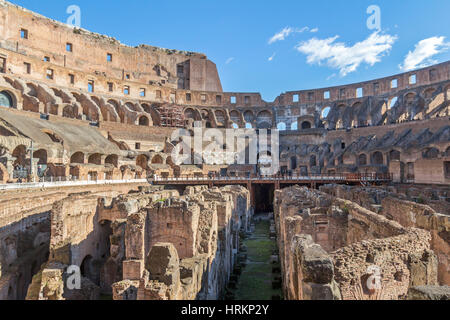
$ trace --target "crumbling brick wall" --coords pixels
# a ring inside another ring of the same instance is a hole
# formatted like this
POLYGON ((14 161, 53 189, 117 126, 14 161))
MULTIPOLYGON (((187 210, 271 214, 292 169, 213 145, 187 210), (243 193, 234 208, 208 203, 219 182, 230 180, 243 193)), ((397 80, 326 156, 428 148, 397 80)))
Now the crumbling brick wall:
POLYGON ((151 204, 135 215, 139 217, 130 222, 130 215, 127 221, 127 229, 132 227, 132 231, 125 233, 126 259, 123 263, 123 281, 113 284, 113 297, 118 300, 131 299, 149 300, 183 299, 212 300, 220 298, 231 274, 236 258, 236 248, 239 247, 238 238, 239 232, 244 225, 239 223, 242 217, 247 220, 252 212, 248 206, 250 197, 249 191, 242 187, 233 186, 224 188, 188 187, 183 197, 172 197, 151 204), (135 249, 128 251, 128 247, 137 248, 137 254, 135 249))
POLYGON ((428 231, 412 228, 405 228, 399 224, 358 205, 350 201, 332 197, 321 192, 299 187, 290 187, 276 192, 275 201, 275 215, 283 276, 283 287, 286 299, 402 299, 406 297, 409 287, 419 285, 433 285, 437 283, 437 257, 430 248, 431 235, 428 231), (378 269, 382 278, 380 285, 374 289, 367 283, 378 269), (315 227, 318 221, 322 222, 318 227, 329 226, 321 232, 315 227), (342 233, 340 237, 335 237, 337 233, 342 233))

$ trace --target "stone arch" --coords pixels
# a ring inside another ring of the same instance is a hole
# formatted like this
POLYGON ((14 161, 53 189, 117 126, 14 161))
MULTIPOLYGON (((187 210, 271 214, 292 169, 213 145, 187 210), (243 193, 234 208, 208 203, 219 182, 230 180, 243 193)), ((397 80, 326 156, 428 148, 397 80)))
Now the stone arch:
POLYGON ((301 125, 302 130, 307 130, 312 128, 312 126, 310 121, 303 121, 301 125))
POLYGON ((39 165, 46 165, 48 160, 48 158, 47 151, 44 149, 39 149, 33 153, 33 158, 35 159, 39 159, 38 164, 39 165))
POLYGON ((84 153, 80 152, 76 152, 71 156, 70 163, 79 164, 83 164, 85 161, 85 157, 84 153))
POLYGON ((152 164, 164 164, 164 160, 162 156, 157 154, 158 155, 153 156, 152 160, 151 161, 152 164))
POLYGON ((148 168, 148 163, 149 159, 146 155, 142 154, 136 158, 136 165, 140 167, 145 170, 148 168))
POLYGON ((287 128, 286 123, 282 122, 281 122, 277 124, 277 129, 280 131, 286 131, 287 128))
POLYGON ((143 115, 138 118, 138 125, 141 126, 149 126, 150 124, 149 118, 147 116, 143 115))
POLYGON ((198 110, 196 110, 192 108, 186 108, 184 111, 184 115, 186 119, 192 119, 194 121, 199 121, 201 120, 201 116, 198 110))
POLYGON ((0 92, 0 106, 10 108, 16 108, 16 100, 14 94, 11 93, 11 92, 4 90, 0 92))
POLYGON ((372 165, 383 165, 384 163, 384 158, 382 153, 378 151, 377 151, 372 154, 371 161, 372 165))
POLYGON ((203 109, 201 111, 201 115, 202 119, 207 121, 211 121, 210 112, 209 110, 203 109))
POLYGON ((80 266, 80 271, 82 276, 91 280, 95 280, 95 276, 92 263, 93 262, 93 258, 91 255, 87 255, 82 261, 81 265, 80 266))
POLYGON ((244 120, 248 123, 253 123, 253 122, 255 119, 254 113, 252 111, 248 110, 244 112, 244 120))
POLYGON ((216 109, 215 114, 217 125, 222 127, 226 125, 226 124, 227 119, 225 111, 221 110, 217 110, 216 109))
POLYGON ((230 120, 233 122, 238 124, 241 123, 241 113, 239 111, 235 110, 231 110, 230 113, 230 120))
POLYGON ((434 95, 436 91, 437 90, 433 87, 428 87, 430 88, 426 88, 423 92, 423 97, 426 99, 431 99, 434 95))
POLYGON ((102 159, 100 158, 102 158, 101 154, 97 153, 93 154, 88 157, 88 163, 91 164, 101 165, 102 159))
POLYGON ((414 92, 409 92, 405 94, 403 99, 405 104, 408 105, 412 105, 414 102, 416 97, 416 93, 414 92))
POLYGON ((116 169, 118 166, 118 155, 112 154, 114 155, 110 155, 105 158, 105 164, 110 164, 114 166, 116 169))
POLYGON ((77 106, 68 104, 69 105, 64 106, 63 109, 62 113, 63 117, 75 119, 78 118, 78 108, 77 106))
POLYGON ((267 123, 271 125, 269 127, 273 126, 272 125, 272 113, 268 110, 261 110, 257 115, 256 119, 259 127, 259 125, 263 123, 267 123))
POLYGON ((389 153, 389 159, 390 161, 394 161, 396 160, 400 161, 401 155, 400 151, 396 150, 391 150, 389 153))
POLYGON ((291 130, 293 131, 297 131, 298 129, 298 122, 293 122, 291 125, 291 130))
POLYGON ((23 167, 25 167, 26 163, 27 147, 24 145, 19 145, 13 150, 12 155, 12 156, 16 158, 13 165, 15 166, 19 165, 23 167))
POLYGON ((363 166, 368 164, 367 161, 367 155, 365 154, 360 154, 358 157, 358 165, 363 166))
POLYGON ((437 148, 433 147, 429 148, 427 148, 423 150, 422 155, 423 158, 426 159, 437 159, 439 156, 440 152, 437 148))

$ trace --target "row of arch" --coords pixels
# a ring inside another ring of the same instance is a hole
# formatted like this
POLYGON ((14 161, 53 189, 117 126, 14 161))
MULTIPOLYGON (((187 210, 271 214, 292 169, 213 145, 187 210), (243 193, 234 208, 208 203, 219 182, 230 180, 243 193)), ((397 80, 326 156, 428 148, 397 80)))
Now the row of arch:
MULTIPOLYGON (((162 104, 141 102, 123 101, 112 98, 108 98, 55 88, 44 90, 42 85, 31 83, 26 83, 27 88, 22 88, 23 94, 29 97, 23 104, 37 112, 37 101, 43 102, 47 113, 60 115, 71 118, 79 118, 84 116, 86 120, 95 121, 103 120, 143 126, 161 126, 161 116, 158 111, 162 104)), ((445 100, 449 100, 450 84, 443 89, 434 87, 425 88, 420 93, 413 91, 407 92, 401 96, 395 96, 387 99, 385 105, 376 119, 372 119, 368 108, 361 108, 363 101, 356 101, 350 106, 340 104, 334 107, 326 106, 319 112, 318 119, 322 121, 327 128, 332 129, 350 128, 357 126, 378 125, 384 120, 385 114, 390 112, 392 120, 402 117, 408 120, 412 120, 421 112, 421 108, 413 108, 418 97, 428 101, 434 97, 438 92, 444 92, 445 100), (389 112, 393 109, 398 109, 397 111, 389 112)), ((266 109, 258 111, 252 110, 241 111, 237 110, 203 108, 199 107, 186 107, 184 111, 185 120, 204 121, 206 127, 231 128, 272 128, 276 127, 282 130, 298 130, 299 125, 302 129, 307 128, 297 123, 289 124, 282 122, 276 123, 272 110, 266 109)), ((16 108, 17 100, 11 91, 3 90, 0 94, 0 106, 16 108)), ((13 80, 9 79, 17 88, 18 86, 13 80)))
MULTIPOLYGON (((386 153, 381 152, 383 151, 376 151, 369 153, 362 153, 356 154, 355 159, 355 165, 360 166, 377 166, 388 165, 388 162, 395 161, 401 161, 401 152, 394 149, 386 153)), ((450 146, 448 146, 443 153, 436 147, 429 147, 425 148, 421 151, 421 155, 422 159, 438 159, 442 156, 444 158, 450 158, 450 146)), ((308 159, 308 164, 312 169, 312 167, 323 166, 324 164, 319 161, 319 156, 316 154, 311 154, 308 159)), ((287 160, 289 160, 290 166, 293 170, 298 168, 299 161, 297 156, 292 156, 287 160)), ((342 154, 341 156, 337 157, 332 165, 340 165, 344 164, 344 158, 342 154)))

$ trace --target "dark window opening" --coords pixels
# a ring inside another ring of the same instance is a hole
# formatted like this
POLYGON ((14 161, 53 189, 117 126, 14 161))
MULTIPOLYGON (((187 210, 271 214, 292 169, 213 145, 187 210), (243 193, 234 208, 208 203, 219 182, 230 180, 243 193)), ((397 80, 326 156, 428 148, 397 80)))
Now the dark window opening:
POLYGON ((26 63, 24 63, 25 69, 26 74, 30 74, 31 72, 31 64, 29 63, 24 62, 26 63))
POLYGON ((311 128, 311 123, 307 121, 304 121, 302 124, 302 130, 312 129, 311 128))

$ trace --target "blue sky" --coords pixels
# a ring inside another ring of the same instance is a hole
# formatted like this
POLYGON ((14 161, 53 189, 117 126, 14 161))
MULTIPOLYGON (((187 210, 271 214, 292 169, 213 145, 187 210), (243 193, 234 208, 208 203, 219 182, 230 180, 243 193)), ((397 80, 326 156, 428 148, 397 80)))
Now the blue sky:
POLYGON ((12 0, 12 2, 51 18, 65 22, 69 16, 66 12, 67 6, 75 4, 81 8, 81 26, 86 29, 111 36, 129 45, 147 44, 167 48, 202 52, 217 64, 224 91, 249 92, 260 92, 266 101, 271 101, 282 92, 325 87, 363 81, 386 76, 438 62, 450 60, 450 0, 370 0, 263 1, 243 0, 218 1, 214 0, 169 1, 139 0, 130 1, 82 0, 12 0), (367 27, 367 8, 371 5, 378 5, 381 13, 381 31, 371 30, 367 27))

